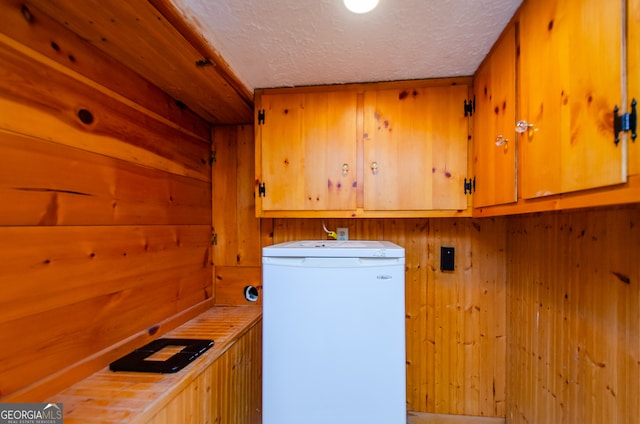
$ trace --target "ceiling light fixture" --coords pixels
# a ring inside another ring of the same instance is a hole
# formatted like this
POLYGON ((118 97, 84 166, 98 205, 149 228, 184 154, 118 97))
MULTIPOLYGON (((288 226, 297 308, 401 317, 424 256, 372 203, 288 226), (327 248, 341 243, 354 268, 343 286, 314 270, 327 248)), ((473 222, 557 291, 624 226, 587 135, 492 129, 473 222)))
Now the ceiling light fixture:
POLYGON ((344 0, 344 3, 348 10, 352 11, 350 12, 361 14, 369 12, 374 9, 377 5, 379 0, 344 0))

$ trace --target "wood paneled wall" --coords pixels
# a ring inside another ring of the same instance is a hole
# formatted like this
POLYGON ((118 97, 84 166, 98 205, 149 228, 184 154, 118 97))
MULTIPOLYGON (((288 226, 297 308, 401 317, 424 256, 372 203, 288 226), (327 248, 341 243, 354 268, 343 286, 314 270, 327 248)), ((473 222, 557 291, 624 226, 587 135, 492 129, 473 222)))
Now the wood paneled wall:
POLYGON ((0 400, 38 401, 103 366, 119 356, 183 322, 211 305, 213 296, 210 243, 211 209, 210 125, 128 69, 96 51, 34 8, 25 10, 20 2, 6 1, 1 3, 0 50, 0 256, 0 400))
POLYGON ((507 293, 508 317, 508 349, 507 418, 509 423, 638 423, 640 409, 640 205, 624 208, 545 214, 509 218, 507 260, 509 284, 507 293))
MULTIPOLYGON (((387 239, 406 247, 407 339, 407 405, 409 410, 445 414, 461 414, 504 418, 506 390, 505 356, 506 345, 506 219, 452 219, 326 219, 325 223, 331 228, 347 226, 352 239, 387 239), (440 246, 456 246, 456 272, 443 272, 439 270, 440 246)), ((251 126, 214 127, 213 138, 216 161, 213 167, 214 191, 213 195, 214 225, 217 242, 214 248, 216 303, 245 304, 241 290, 248 284, 260 284, 260 246, 296 239, 322 239, 326 237, 321 219, 256 219, 254 215, 253 140, 249 135, 253 133, 251 126)))
MULTIPOLYGON (((444 414, 460 414, 504 418, 506 390, 505 356, 506 350, 506 218, 477 220, 452 218, 446 219, 330 219, 323 221, 330 227, 347 226, 352 239, 386 239, 406 247, 407 351, 407 406, 409 410, 444 414), (456 247, 456 272, 440 272, 440 246, 456 247)), ((252 140, 247 137, 248 127, 215 127, 213 141, 217 159, 214 165, 214 228, 217 235, 217 244, 214 248, 216 279, 216 302, 236 304, 243 303, 242 290, 245 285, 260 282, 260 251, 251 246, 261 246, 297 239, 326 239, 321 219, 256 219, 253 214, 254 181, 248 171, 253 162, 252 140)))
MULTIPOLYGON (((503 417, 505 413, 506 389, 505 359, 506 349, 506 276, 505 272, 506 224, 505 219, 490 219, 476 220, 461 218, 445 219, 328 219, 324 221, 330 229, 346 226, 352 239, 390 240, 406 248, 406 288, 407 406, 409 410, 435 413, 503 417), (440 272, 440 246, 455 247, 455 272, 440 272)), ((275 219, 273 226, 273 243, 299 239, 326 239, 320 219, 275 219)))
POLYGON ((257 303, 261 304, 261 238, 269 232, 269 220, 265 220, 261 226, 261 220, 255 217, 255 199, 253 195, 255 180, 254 149, 254 125, 242 125, 238 126, 214 126, 212 141, 216 159, 213 165, 213 229, 215 240, 213 251, 213 259, 215 267, 215 280, 216 304, 247 304, 244 294, 244 288, 250 284, 260 290, 257 303))
MULTIPOLYGON (((347 226, 352 239, 388 239, 404 246, 407 254, 406 290, 407 294, 407 405, 409 410, 434 414, 458 414, 506 417, 508 422, 631 423, 640 415, 640 293, 638 287, 640 280, 640 205, 631 207, 476 219, 325 219, 327 227, 347 226), (456 272, 439 272, 439 246, 456 246, 456 272)), ((255 255, 235 255, 254 243, 265 245, 296 239, 324 239, 321 219, 262 219, 259 235, 252 214, 226 217, 227 224, 216 224, 217 231, 230 231, 232 235, 219 236, 218 260, 231 268, 237 263, 254 264, 255 255), (240 246, 233 240, 243 240, 240 246)), ((232 152, 223 163, 235 170, 253 159, 250 149, 227 143, 232 152)), ((258 278, 233 272, 234 279, 216 281, 218 291, 223 284, 238 302, 241 286, 258 278)), ((225 184, 238 196, 252 202, 253 181, 237 176, 225 184)), ((232 137, 236 130, 231 128, 228 135, 232 137)))

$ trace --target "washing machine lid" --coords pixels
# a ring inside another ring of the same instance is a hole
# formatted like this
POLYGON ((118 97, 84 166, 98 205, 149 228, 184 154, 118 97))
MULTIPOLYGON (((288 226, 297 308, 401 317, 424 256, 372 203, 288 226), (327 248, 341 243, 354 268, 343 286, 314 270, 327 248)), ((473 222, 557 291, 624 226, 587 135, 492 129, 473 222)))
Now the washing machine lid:
POLYGON ((392 258, 404 258, 405 254, 404 248, 394 243, 387 241, 363 240, 303 240, 286 242, 262 248, 263 257, 341 257, 392 258))

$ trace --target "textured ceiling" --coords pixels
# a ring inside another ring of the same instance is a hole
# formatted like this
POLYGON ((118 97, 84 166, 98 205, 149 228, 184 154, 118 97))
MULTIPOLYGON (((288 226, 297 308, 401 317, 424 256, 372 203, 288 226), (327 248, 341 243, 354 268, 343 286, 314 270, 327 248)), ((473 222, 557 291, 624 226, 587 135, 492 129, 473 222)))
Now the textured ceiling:
POLYGON ((249 89, 273 87, 447 77, 472 75, 519 6, 522 0, 380 0, 378 7, 368 14, 358 15, 347 11, 340 0, 170 0, 195 28, 227 62, 235 74, 249 89))

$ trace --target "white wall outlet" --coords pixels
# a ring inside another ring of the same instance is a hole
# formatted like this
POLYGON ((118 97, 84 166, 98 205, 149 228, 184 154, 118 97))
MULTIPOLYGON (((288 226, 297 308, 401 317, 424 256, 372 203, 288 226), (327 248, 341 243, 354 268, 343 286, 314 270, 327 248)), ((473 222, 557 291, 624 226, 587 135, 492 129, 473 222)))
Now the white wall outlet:
POLYGON ((337 240, 349 240, 349 233, 348 228, 342 227, 337 227, 336 231, 337 235, 337 240))

